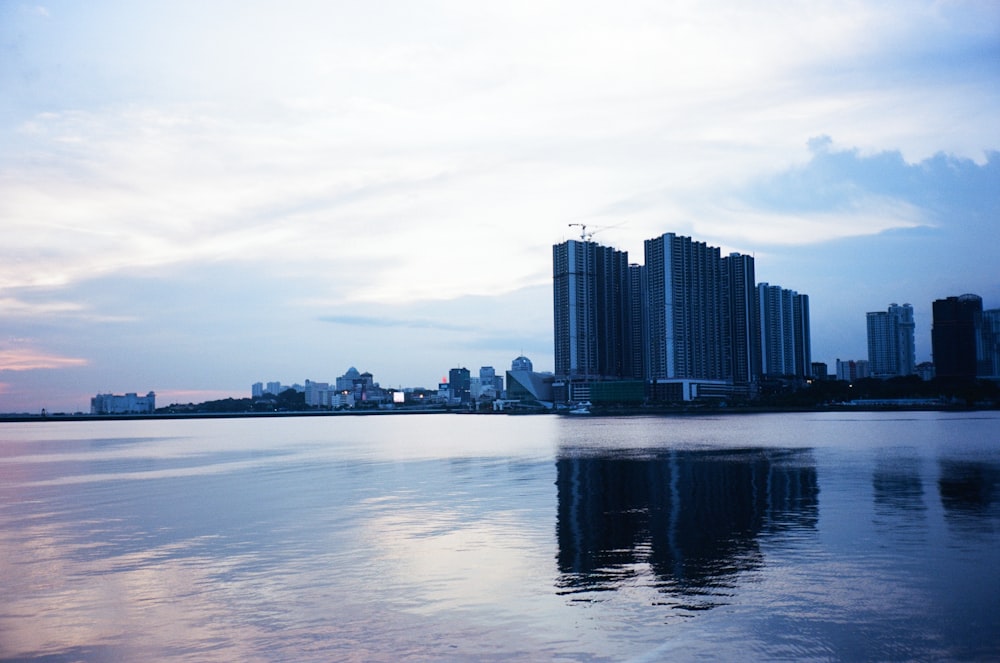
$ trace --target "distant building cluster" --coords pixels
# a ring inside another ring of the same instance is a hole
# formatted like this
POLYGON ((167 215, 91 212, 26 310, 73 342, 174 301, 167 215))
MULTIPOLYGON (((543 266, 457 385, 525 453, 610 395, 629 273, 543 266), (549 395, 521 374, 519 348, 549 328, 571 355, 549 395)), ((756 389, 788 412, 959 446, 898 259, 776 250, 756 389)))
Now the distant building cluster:
POLYGON ((777 285, 756 283, 754 257, 737 253, 722 257, 720 249, 671 232, 644 241, 645 265, 630 264, 627 252, 594 243, 586 233, 578 240, 569 240, 553 246, 555 400, 561 402, 589 401, 597 395, 632 400, 674 401, 751 395, 757 384, 763 379, 805 379, 811 377, 812 369, 808 296, 777 285))
MULTIPOLYGON (((280 382, 255 383, 250 387, 253 399, 264 399, 277 396, 287 390, 292 389, 303 394, 305 406, 312 408, 337 410, 358 407, 381 407, 399 405, 420 405, 471 406, 505 399, 504 378, 491 366, 482 366, 477 377, 473 377, 470 370, 463 367, 450 369, 446 377, 438 384, 437 389, 426 389, 421 387, 391 388, 382 388, 370 372, 360 372, 353 366, 331 383, 306 380, 304 385, 283 386, 280 382)), ((516 366, 519 360, 527 360, 521 357, 513 361, 516 366)))
POLYGON ((139 396, 135 393, 127 393, 123 395, 107 394, 98 394, 91 398, 91 414, 98 415, 123 414, 152 414, 155 410, 155 393, 151 391, 144 396, 139 396))
POLYGON ((840 360, 839 357, 836 361, 836 380, 851 382, 871 377, 870 364, 869 360, 840 360))
POLYGON ((983 310, 982 298, 972 293, 935 300, 932 304, 931 350, 933 362, 915 363, 915 323, 912 305, 891 303, 887 311, 871 312, 866 313, 867 326, 868 360, 837 360, 837 379, 851 381, 870 377, 882 379, 912 375, 928 380, 938 377, 951 380, 989 379, 1000 380, 1000 309, 983 310))
POLYGON ((494 366, 484 366, 479 369, 478 377, 473 377, 470 370, 464 367, 457 367, 449 370, 447 378, 438 384, 437 401, 445 404, 456 405, 485 402, 491 402, 504 397, 504 380, 502 376, 497 375, 494 366))
POLYGON ((306 379, 305 384, 283 385, 278 381, 254 383, 251 387, 252 399, 264 399, 277 396, 290 389, 304 395, 305 405, 312 408, 337 409, 353 407, 359 403, 367 403, 375 406, 392 401, 392 392, 381 388, 370 372, 361 373, 355 367, 351 367, 341 376, 336 378, 334 382, 320 382, 306 379))

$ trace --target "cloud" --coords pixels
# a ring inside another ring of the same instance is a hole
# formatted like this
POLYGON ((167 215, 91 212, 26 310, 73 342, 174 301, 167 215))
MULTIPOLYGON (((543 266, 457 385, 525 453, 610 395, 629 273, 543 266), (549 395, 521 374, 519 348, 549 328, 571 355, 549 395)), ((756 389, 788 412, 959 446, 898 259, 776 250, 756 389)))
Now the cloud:
POLYGON ((809 140, 811 156, 807 163, 753 179, 744 186, 719 195, 719 201, 702 207, 702 222, 694 224, 693 231, 703 237, 707 235, 729 245, 763 248, 785 245, 819 244, 839 239, 870 236, 897 230, 947 232, 951 241, 977 243, 977 233, 991 233, 993 214, 1000 209, 1000 192, 995 184, 1000 180, 1000 152, 986 152, 983 165, 966 158, 938 154, 915 163, 907 163, 898 150, 864 154, 858 149, 836 149, 831 138, 823 136, 809 140))
POLYGON ((922 210, 907 202, 888 198, 861 197, 853 201, 851 208, 832 211, 814 211, 799 213, 761 210, 748 206, 712 206, 705 209, 705 221, 692 224, 692 233, 699 238, 708 238, 730 247, 743 247, 744 252, 756 247, 800 246, 806 244, 819 244, 842 238, 871 236, 891 230, 919 228, 929 225, 922 210))
POLYGON ((85 305, 79 302, 52 299, 52 291, 29 289, 31 292, 22 293, 22 297, 0 297, 0 310, 7 319, 39 322, 43 320, 58 319, 71 319, 96 323, 131 322, 135 317, 126 313, 111 315, 96 313, 90 304, 85 305))
POLYGON ((65 357, 27 348, 0 349, 0 371, 29 371, 43 369, 58 369, 87 366, 90 362, 86 359, 80 358, 65 357))
POLYGON ((986 151, 984 162, 939 153, 916 162, 907 162, 898 149, 867 153, 857 149, 837 148, 832 140, 815 140, 810 160, 801 166, 759 178, 731 195, 758 215, 773 215, 793 221, 792 233, 815 232, 815 241, 807 241, 788 252, 775 237, 765 242, 745 241, 756 250, 757 279, 779 284, 810 294, 814 359, 831 362, 835 358, 865 358, 865 312, 883 310, 892 302, 914 304, 918 361, 930 360, 931 301, 971 291, 983 297, 986 308, 1000 306, 1000 287, 995 268, 996 221, 1000 214, 1000 152, 986 151), (822 218, 855 226, 839 236, 815 225, 822 218))
POLYGON ((0 309, 6 317, 37 317, 67 314, 77 314, 84 310, 84 306, 76 302, 58 301, 52 300, 37 302, 30 302, 17 298, 3 296, 0 300, 0 309))
MULTIPOLYGON (((968 121, 983 93, 948 94, 946 74, 936 74, 934 99, 913 100, 909 94, 927 94, 902 78, 886 88, 895 60, 918 63, 932 47, 950 52, 971 40, 982 51, 995 12, 974 7, 986 20, 964 22, 961 11, 860 4, 847 13, 837 3, 767 12, 721 1, 704 7, 638 5, 625 10, 594 6, 569 13, 561 3, 537 7, 443 6, 425 13, 399 6, 389 17, 356 7, 328 23, 321 8, 296 2, 279 14, 260 6, 241 14, 229 30, 207 32, 210 21, 184 21, 184 3, 175 11, 122 9, 119 21, 175 27, 141 33, 162 48, 132 48, 137 37, 126 29, 82 50, 123 96, 100 104, 47 104, 44 111, 28 112, 0 168, 0 212, 14 240, 3 255, 0 285, 57 284, 132 268, 214 261, 278 260, 312 266, 321 261, 362 264, 370 273, 340 269, 355 297, 376 300, 461 294, 506 286, 462 250, 489 232, 493 248, 510 256, 506 272, 520 286, 534 279, 526 248, 548 224, 542 245, 559 240, 562 225, 571 220, 629 211, 613 204, 670 183, 635 222, 641 233, 689 218, 704 208, 670 205, 695 189, 704 197, 753 173, 787 167, 793 146, 822 129, 851 144, 879 145, 904 119, 886 108, 903 97, 922 117, 980 138, 993 125, 968 121), (158 72, 167 99, 149 98, 110 58, 117 48, 133 54, 132 70, 158 72), (464 274, 460 285, 439 278, 432 283, 403 276, 430 272, 449 260, 464 274), (912 35, 939 36, 914 45, 912 35), (261 65, 233 64, 242 55, 261 65), (874 57, 879 67, 855 66, 874 57), (159 43, 164 34, 187 36, 159 43), (164 68, 161 56, 180 64, 164 68), (199 66, 180 66, 191 57, 199 66)), ((907 131, 905 153, 927 128, 907 131)), ((783 233, 788 223, 777 217, 774 233, 783 233)))
POLYGON ((475 326, 446 323, 431 320, 411 319, 401 319, 390 317, 374 317, 350 315, 331 315, 318 317, 320 321, 336 324, 359 327, 398 328, 422 329, 452 332, 470 332, 475 330, 475 326))
POLYGON ((926 208, 932 212, 944 201, 955 202, 969 208, 996 198, 994 185, 1000 172, 1000 153, 985 150, 983 164, 971 159, 940 153, 909 164, 899 150, 887 150, 865 154, 858 148, 836 148, 830 136, 821 136, 809 140, 810 158, 807 163, 755 179, 737 195, 751 205, 764 209, 797 212, 850 210, 859 206, 858 201, 867 198, 900 200, 916 207, 926 208), (971 200, 956 199, 957 187, 974 196, 971 200))

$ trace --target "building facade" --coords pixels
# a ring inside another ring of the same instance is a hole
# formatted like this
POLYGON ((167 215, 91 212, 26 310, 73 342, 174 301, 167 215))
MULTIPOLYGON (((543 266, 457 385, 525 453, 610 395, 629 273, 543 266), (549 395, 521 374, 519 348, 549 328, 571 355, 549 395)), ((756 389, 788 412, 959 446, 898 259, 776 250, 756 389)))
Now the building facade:
POLYGON ((569 240, 553 247, 553 262, 554 356, 556 373, 571 378, 595 379, 624 377, 631 371, 629 303, 629 269, 627 253, 589 241, 569 240))
POLYGON ((979 328, 977 354, 977 377, 995 380, 1000 380, 1000 309, 991 309, 982 311, 979 328))
POLYGON ((471 399, 471 374, 468 368, 460 367, 449 369, 449 385, 452 400, 456 401, 462 404, 468 404, 471 399))
POLYGON ((554 380, 553 375, 533 372, 533 363, 526 357, 522 355, 514 359, 511 364, 511 368, 506 374, 506 385, 505 398, 512 401, 545 402, 550 402, 554 400, 553 391, 553 384, 554 380))
POLYGON ((626 372, 629 377, 636 379, 644 379, 650 374, 649 361, 649 312, 647 271, 644 265, 630 264, 628 268, 629 308, 629 332, 630 338, 628 362, 626 372))
POLYGON ((837 380, 851 382, 870 377, 870 369, 868 360, 849 360, 843 361, 838 358, 836 361, 836 376, 837 380))
POLYGON ((868 357, 873 377, 884 378, 914 374, 916 368, 915 353, 915 326, 912 306, 908 304, 899 305, 894 303, 884 312, 870 312, 866 314, 867 328, 868 357))
POLYGON ((733 253, 722 259, 725 324, 724 329, 724 344, 725 360, 729 365, 728 373, 735 384, 750 384, 761 374, 761 360, 759 334, 756 318, 756 289, 754 257, 733 253))
POLYGON ((812 370, 811 339, 809 304, 809 298, 807 294, 795 293, 793 297, 793 331, 795 350, 795 376, 803 378, 814 377, 812 370))
POLYGON ((644 245, 648 284, 649 330, 649 380, 696 379, 720 380, 728 378, 723 343, 723 302, 720 271, 721 261, 719 249, 674 233, 667 233, 659 237, 646 240, 644 245))
POLYGON ((964 294, 934 301, 932 305, 933 318, 931 338, 932 342, 932 351, 936 377, 948 379, 974 379, 977 374, 977 324, 982 318, 982 298, 974 294, 964 294))
POLYGON ((556 393, 565 393, 568 400, 581 400, 593 383, 611 380, 639 380, 647 383, 652 400, 673 400, 681 393, 686 401, 692 393, 711 398, 752 393, 754 383, 765 374, 808 377, 812 369, 808 296, 778 287, 755 283, 755 258, 737 253, 722 257, 719 248, 670 232, 644 242, 645 265, 627 264, 627 253, 586 241, 569 240, 553 247, 554 344, 556 393))
POLYGON ((152 414, 155 410, 155 393, 151 391, 144 396, 138 396, 134 391, 123 395, 107 394, 98 394, 91 399, 91 414, 99 415, 120 414, 152 414))
POLYGON ((760 336, 761 375, 770 377, 791 376, 804 378, 811 376, 811 347, 808 296, 769 283, 760 283, 757 287, 757 319, 760 336))
POLYGON ((479 369, 479 376, 471 378, 471 396, 473 400, 484 399, 493 400, 500 397, 503 391, 503 376, 497 375, 493 366, 484 366, 479 369))

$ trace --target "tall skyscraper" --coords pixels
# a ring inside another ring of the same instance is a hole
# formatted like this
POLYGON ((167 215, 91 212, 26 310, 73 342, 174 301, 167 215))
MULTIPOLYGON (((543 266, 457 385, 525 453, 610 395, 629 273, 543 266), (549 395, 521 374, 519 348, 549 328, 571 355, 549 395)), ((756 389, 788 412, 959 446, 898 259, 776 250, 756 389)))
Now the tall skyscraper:
POLYGON ((782 288, 765 282, 758 284, 758 314, 757 318, 760 334, 762 364, 761 369, 762 375, 775 376, 790 374, 795 362, 786 350, 791 350, 791 344, 786 346, 785 339, 791 336, 785 333, 792 323, 790 295, 786 300, 782 295, 782 288))
POLYGON ((697 379, 724 380, 728 378, 722 340, 724 325, 722 312, 721 263, 719 249, 674 233, 668 233, 645 241, 645 254, 649 299, 649 367, 651 379, 697 379))
POLYGON ((808 296, 774 286, 755 283, 755 258, 737 253, 722 258, 720 249, 670 232, 644 241, 645 265, 627 265, 627 253, 586 241, 571 240, 553 246, 554 337, 556 386, 568 401, 571 393, 582 394, 592 380, 642 379, 652 383, 652 398, 724 397, 730 394, 749 394, 747 387, 764 375, 809 377, 812 368, 808 296))
POLYGON ((977 352, 978 365, 977 376, 985 378, 1000 379, 1000 309, 989 309, 982 312, 978 347, 977 352))
POLYGON ((649 344, 649 329, 648 280, 645 266, 634 264, 629 264, 629 335, 630 339, 629 348, 629 360, 626 370, 627 375, 635 379, 645 379, 649 374, 648 350, 649 344))
POLYGON ((572 378, 628 377, 630 372, 627 368, 631 363, 630 352, 629 270, 627 253, 589 241, 569 240, 553 247, 554 353, 556 374, 572 378))
POLYGON ((868 357, 873 376, 881 378, 910 375, 915 372, 915 326, 912 306, 908 304, 899 305, 892 303, 886 312, 870 312, 866 314, 867 322, 868 357))
POLYGON ((809 304, 809 298, 807 294, 794 293, 793 298, 793 324, 795 367, 795 375, 799 377, 813 377, 811 350, 811 338, 809 304))
POLYGON ((734 253, 721 259, 723 277, 724 315, 725 320, 723 345, 726 363, 730 366, 727 371, 735 384, 748 384, 759 376, 761 360, 755 309, 756 292, 754 257, 734 253))
POLYGON ((953 379, 968 379, 975 378, 977 373, 977 322, 982 316, 982 299, 976 294, 964 294, 934 301, 932 307, 933 312, 932 333, 932 351, 936 376, 940 378, 953 379))
POLYGON ((766 283, 760 283, 757 287, 757 320, 760 333, 761 363, 761 374, 774 377, 781 376, 809 377, 811 370, 811 347, 808 296, 766 283))

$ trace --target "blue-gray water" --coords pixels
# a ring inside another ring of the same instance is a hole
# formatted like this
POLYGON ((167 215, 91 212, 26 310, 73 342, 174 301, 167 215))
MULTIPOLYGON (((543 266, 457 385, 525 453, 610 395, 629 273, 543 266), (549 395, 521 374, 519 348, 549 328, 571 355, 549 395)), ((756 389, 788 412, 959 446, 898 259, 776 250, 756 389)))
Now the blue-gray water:
POLYGON ((541 416, 426 416, 22 423, 0 424, 0 660, 87 661, 574 660, 915 660, 1000 659, 1000 414, 852 413, 755 415, 691 418, 561 418, 541 416))

